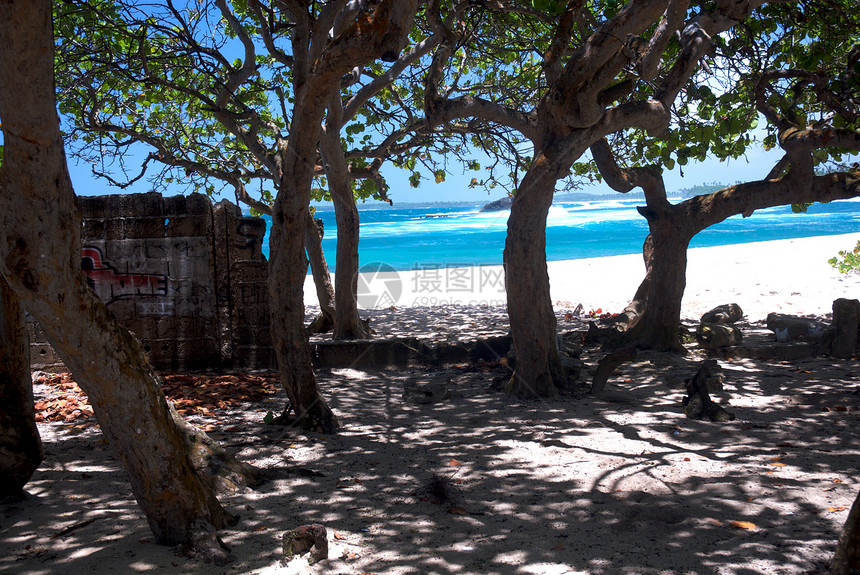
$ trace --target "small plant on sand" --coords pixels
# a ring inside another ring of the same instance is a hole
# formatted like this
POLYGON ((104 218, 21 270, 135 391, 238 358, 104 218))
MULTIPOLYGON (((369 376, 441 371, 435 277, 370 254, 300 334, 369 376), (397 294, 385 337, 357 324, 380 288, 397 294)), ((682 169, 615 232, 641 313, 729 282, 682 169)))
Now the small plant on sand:
POLYGON ((841 273, 846 274, 851 272, 860 273, 860 240, 851 252, 847 250, 838 252, 841 259, 838 257, 831 258, 828 262, 841 273))

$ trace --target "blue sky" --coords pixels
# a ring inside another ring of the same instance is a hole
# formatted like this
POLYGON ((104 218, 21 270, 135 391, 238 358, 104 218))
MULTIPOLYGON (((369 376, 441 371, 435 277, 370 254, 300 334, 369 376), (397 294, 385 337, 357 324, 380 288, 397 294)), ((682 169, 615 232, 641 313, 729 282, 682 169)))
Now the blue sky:
MULTIPOLYGON (((698 163, 691 163, 684 167, 682 178, 678 165, 673 171, 664 174, 668 192, 714 182, 732 184, 737 182, 757 180, 765 177, 780 156, 780 151, 767 152, 758 148, 750 148, 745 157, 721 163, 715 160, 698 163)), ((464 174, 457 171, 448 175, 445 182, 437 184, 431 179, 425 179, 420 188, 410 188, 408 181, 408 172, 391 168, 383 171, 390 188, 389 195, 395 204, 413 202, 491 201, 505 195, 501 189, 487 190, 480 188, 470 189, 467 184, 477 174, 471 171, 464 174)), ((151 185, 143 180, 124 190, 112 186, 105 180, 94 177, 88 165, 76 163, 70 157, 70 170, 76 193, 80 195, 99 195, 125 193, 137 193, 150 191, 151 185)), ((614 193, 605 185, 597 184, 581 190, 590 193, 614 193)), ((219 198, 233 199, 232 189, 226 189, 219 198)), ((175 193, 181 193, 181 189, 177 187, 175 193)))

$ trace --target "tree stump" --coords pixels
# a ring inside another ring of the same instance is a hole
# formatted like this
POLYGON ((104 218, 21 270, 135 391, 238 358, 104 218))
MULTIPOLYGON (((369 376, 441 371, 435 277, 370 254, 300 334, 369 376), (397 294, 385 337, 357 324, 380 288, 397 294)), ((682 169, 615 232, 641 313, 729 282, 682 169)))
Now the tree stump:
POLYGON ((303 525, 285 533, 282 538, 282 547, 285 562, 292 560, 297 555, 302 555, 310 551, 310 556, 309 563, 313 563, 324 560, 328 558, 328 550, 327 533, 325 527, 320 524, 303 525))
POLYGON ((722 370, 716 360, 710 359, 705 361, 694 376, 686 381, 686 389, 688 396, 681 401, 687 418, 699 420, 706 419, 715 422, 725 422, 735 420, 735 415, 728 412, 711 399, 708 392, 709 382, 720 379, 722 375, 722 370))

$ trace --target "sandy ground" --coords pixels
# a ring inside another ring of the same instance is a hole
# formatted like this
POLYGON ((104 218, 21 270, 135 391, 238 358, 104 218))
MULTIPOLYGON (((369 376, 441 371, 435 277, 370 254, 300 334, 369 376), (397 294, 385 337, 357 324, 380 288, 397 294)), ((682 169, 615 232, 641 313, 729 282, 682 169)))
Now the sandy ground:
MULTIPOLYGON (((223 504, 243 518, 236 528, 222 532, 237 561, 224 568, 207 565, 155 544, 123 474, 97 427, 58 423, 40 423, 46 455, 23 500, 0 504, 0 572, 29 574, 108 573, 556 574, 821 574, 860 485, 860 363, 817 357, 791 361, 720 359, 727 381, 715 398, 738 419, 722 424, 688 420, 682 412, 683 379, 692 375, 706 355, 693 345, 687 358, 646 355, 623 367, 611 381, 612 402, 585 395, 588 369, 581 387, 551 400, 520 403, 492 388, 510 376, 502 365, 468 365, 372 370, 347 369, 319 370, 318 380, 344 428, 330 436, 265 425, 262 417, 283 407, 282 392, 257 403, 189 418, 244 461, 279 470, 278 477, 261 488, 222 497, 223 504), (283 564, 280 552, 282 533, 313 521, 327 526, 330 559, 312 566, 303 556, 283 564), (405 382, 447 381, 450 398, 424 406, 403 400, 405 382)), ((771 341, 761 322, 769 311, 813 315, 826 323, 833 298, 860 296, 860 278, 839 276, 825 262, 839 250, 853 247, 860 235, 843 236, 692 250, 684 316, 691 321, 715 305, 737 301, 748 315, 741 327, 750 341, 771 341)), ((451 291, 456 282, 443 275, 437 297, 448 305, 416 308, 399 300, 369 314, 379 336, 418 335, 430 341, 465 340, 507 332, 506 317, 485 285, 468 293, 451 291)), ((583 322, 568 315, 574 309, 620 311, 641 278, 641 260, 636 256, 549 264, 561 332, 583 329, 583 322)), ((401 297, 428 297, 430 285, 400 273, 401 297)), ((582 357, 589 368, 601 357, 599 350, 586 348, 582 357)), ((52 391, 37 385, 38 398, 52 391)))

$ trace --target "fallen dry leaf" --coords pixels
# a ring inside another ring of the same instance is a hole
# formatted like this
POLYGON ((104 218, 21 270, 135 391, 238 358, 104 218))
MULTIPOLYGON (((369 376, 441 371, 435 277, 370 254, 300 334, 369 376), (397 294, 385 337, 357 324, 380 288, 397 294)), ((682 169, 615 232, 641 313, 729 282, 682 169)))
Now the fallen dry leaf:
POLYGON ((336 540, 345 540, 346 538, 347 537, 337 531, 334 531, 333 535, 336 540))
POLYGON ((828 507, 828 512, 838 512, 843 511, 848 509, 848 507, 846 506, 838 506, 834 507, 828 507))
POLYGON ((559 543, 552 547, 552 550, 562 550, 566 547, 560 543, 559 543))
POLYGON ((453 458, 452 458, 446 465, 450 467, 463 465, 461 464, 463 463, 458 460, 453 458))
POLYGON ((786 466, 786 464, 785 463, 777 462, 771 462, 770 464, 771 466, 782 467, 786 466))
POLYGON ((462 507, 456 506, 451 507, 447 510, 449 514, 459 515, 463 515, 467 514, 467 511, 462 507))
POLYGON ((729 522, 729 526, 733 528, 739 529, 750 530, 756 529, 756 525, 754 523, 746 521, 740 521, 734 520, 729 522))
POLYGON ((837 405, 839 404, 832 406, 832 410, 835 411, 842 412, 847 411, 847 407, 842 405, 837 405))

